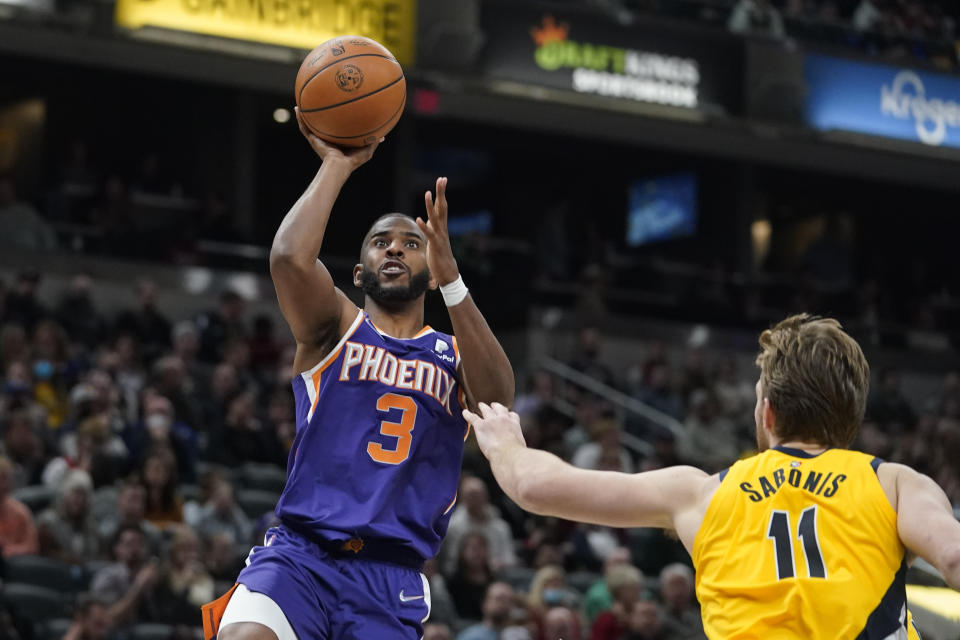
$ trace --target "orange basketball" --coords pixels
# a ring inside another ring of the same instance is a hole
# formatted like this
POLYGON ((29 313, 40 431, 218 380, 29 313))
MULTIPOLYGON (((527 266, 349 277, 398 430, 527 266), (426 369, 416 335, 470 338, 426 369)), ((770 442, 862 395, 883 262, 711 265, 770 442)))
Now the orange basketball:
POLYGON ((360 36, 342 36, 327 41, 310 52, 301 64, 296 81, 295 94, 296 102, 307 126, 315 135, 336 145, 355 147, 372 143, 390 131, 396 124, 402 114, 406 98, 406 86, 403 71, 396 59, 386 48, 371 39, 360 36))

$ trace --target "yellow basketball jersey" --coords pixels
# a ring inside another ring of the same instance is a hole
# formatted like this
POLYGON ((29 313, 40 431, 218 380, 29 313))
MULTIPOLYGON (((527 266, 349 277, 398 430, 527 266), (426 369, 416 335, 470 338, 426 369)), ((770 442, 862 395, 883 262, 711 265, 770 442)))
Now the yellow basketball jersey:
POLYGON ((897 535, 897 514, 887 498, 875 473, 880 460, 859 452, 833 448, 815 456, 796 449, 778 447, 734 464, 723 475, 694 542, 692 556, 696 571, 696 592, 701 605, 704 630, 709 639, 899 640, 918 637, 908 619, 905 588, 905 550, 897 535))

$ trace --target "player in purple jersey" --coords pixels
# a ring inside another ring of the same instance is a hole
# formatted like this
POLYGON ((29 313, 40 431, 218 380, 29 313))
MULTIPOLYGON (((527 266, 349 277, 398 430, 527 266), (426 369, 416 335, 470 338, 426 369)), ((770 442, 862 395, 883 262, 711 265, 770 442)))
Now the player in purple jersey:
POLYGON ((485 402, 513 403, 514 379, 509 361, 460 278, 447 233, 446 177, 436 180, 436 198, 425 192, 427 221, 392 213, 377 219, 367 233, 353 275, 354 285, 364 291, 364 309, 360 309, 334 286, 330 273, 317 258, 336 197, 351 172, 371 158, 378 144, 351 150, 336 149, 308 132, 297 113, 301 131, 323 161, 315 178, 281 223, 272 245, 270 267, 280 305, 297 341, 293 382, 297 414, 297 432, 288 461, 287 484, 275 510, 282 524, 268 531, 263 546, 254 547, 232 591, 203 608, 205 637, 226 640, 270 640, 420 638, 430 607, 429 585, 420 572, 424 561, 435 555, 445 533, 458 486, 463 444, 469 430, 461 410, 485 402), (424 326, 424 294, 440 286, 457 338, 424 326))

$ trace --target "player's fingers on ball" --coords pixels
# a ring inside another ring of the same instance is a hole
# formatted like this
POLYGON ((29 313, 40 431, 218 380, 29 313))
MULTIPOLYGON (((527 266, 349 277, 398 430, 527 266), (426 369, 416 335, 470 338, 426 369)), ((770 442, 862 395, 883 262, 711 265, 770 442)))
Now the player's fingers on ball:
POLYGON ((520 422, 520 418, 518 414, 513 411, 509 411, 509 416, 514 420, 518 422, 520 422))
POLYGON ((478 407, 483 417, 486 418, 494 417, 495 414, 492 408, 484 402, 479 402, 478 407))
POLYGON ((468 423, 472 425, 481 418, 468 409, 463 409, 462 414, 464 418, 468 423))

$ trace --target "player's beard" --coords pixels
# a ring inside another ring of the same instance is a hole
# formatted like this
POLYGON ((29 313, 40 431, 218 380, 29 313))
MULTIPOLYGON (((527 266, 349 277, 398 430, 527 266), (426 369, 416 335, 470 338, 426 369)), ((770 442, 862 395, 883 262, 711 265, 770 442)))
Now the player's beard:
POLYGON ((389 306, 409 302, 417 299, 429 288, 430 280, 430 273, 428 268, 424 268, 421 272, 411 275, 407 285, 383 286, 380 281, 378 272, 364 267, 361 276, 362 289, 364 293, 378 303, 389 306))

